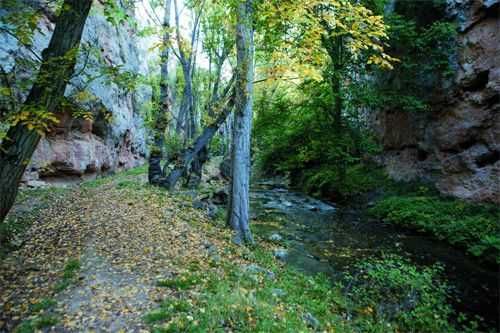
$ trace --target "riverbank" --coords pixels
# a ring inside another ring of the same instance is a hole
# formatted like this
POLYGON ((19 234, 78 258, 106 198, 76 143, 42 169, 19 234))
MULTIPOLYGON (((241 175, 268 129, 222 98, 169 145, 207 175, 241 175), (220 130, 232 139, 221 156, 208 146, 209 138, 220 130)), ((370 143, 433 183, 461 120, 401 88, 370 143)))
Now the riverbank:
MULTIPOLYGON (((253 209, 259 215, 255 225, 257 232, 268 237, 274 233, 282 235, 289 251, 288 263, 309 274, 319 272, 327 273, 334 281, 339 281, 347 274, 359 274, 356 267, 361 262, 382 259, 392 255, 402 258, 421 271, 438 265, 441 271, 440 278, 449 284, 448 302, 453 305, 456 312, 468 313, 469 317, 479 316, 485 318, 483 329, 498 326, 498 270, 465 253, 462 249, 447 244, 426 233, 422 233, 390 223, 385 223, 367 213, 367 206, 373 206, 381 193, 374 193, 357 197, 348 204, 336 205, 334 210, 319 209, 320 205, 313 205, 315 200, 305 195, 268 183, 259 191, 254 188, 255 197, 253 209)), ((412 280, 411 274, 401 274, 401 279, 412 280)))
MULTIPOLYGON (((52 188, 25 191, 20 197, 10 221, 11 231, 5 238, 9 242, 0 264, 1 310, 0 331, 32 332, 40 329, 73 332, 92 330, 139 330, 161 332, 202 332, 219 330, 249 332, 315 331, 340 332, 395 332, 408 331, 429 332, 478 331, 472 326, 465 327, 457 321, 458 315, 447 301, 448 288, 440 278, 442 272, 438 266, 421 269, 399 256, 389 255, 384 258, 361 260, 356 264, 363 275, 349 275, 333 284, 327 274, 309 274, 291 265, 280 254, 291 245, 288 239, 271 239, 254 228, 269 223, 282 223, 271 215, 257 214, 251 223, 257 234, 257 244, 253 248, 235 247, 221 217, 209 218, 203 211, 193 208, 196 198, 182 194, 172 194, 146 184, 145 167, 57 191, 52 188)), ((307 209, 312 214, 333 211, 312 201, 307 209)), ((311 220, 311 225, 296 226, 306 233, 310 233, 309 227, 322 226, 311 220)), ((335 252, 334 246, 338 239, 328 245, 335 252)))
POLYGON ((432 237, 456 248, 493 270, 498 270, 500 263, 500 208, 494 204, 482 203, 474 203, 441 195, 431 184, 422 182, 397 182, 389 179, 381 169, 374 166, 369 171, 366 166, 362 168, 356 168, 357 174, 350 174, 351 180, 346 180, 351 186, 326 189, 322 187, 312 186, 302 179, 293 185, 297 190, 306 192, 316 197, 336 202, 348 208, 351 206, 357 209, 365 209, 368 214, 384 223, 389 223, 405 229, 415 231, 432 237))

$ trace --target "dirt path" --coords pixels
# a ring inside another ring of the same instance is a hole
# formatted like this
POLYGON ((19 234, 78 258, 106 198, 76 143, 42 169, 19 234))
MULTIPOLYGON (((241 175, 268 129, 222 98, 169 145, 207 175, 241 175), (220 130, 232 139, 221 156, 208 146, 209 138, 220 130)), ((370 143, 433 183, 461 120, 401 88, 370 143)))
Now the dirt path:
POLYGON ((181 273, 182 268, 194 261, 203 261, 207 254, 205 250, 207 242, 214 244, 218 242, 217 238, 211 239, 199 228, 193 228, 190 221, 202 221, 206 218, 198 211, 192 209, 164 192, 142 184, 143 180, 133 178, 75 189, 56 202, 51 203, 48 208, 41 210, 36 220, 24 237, 24 244, 0 263, 0 322, 0 331, 10 331, 21 323, 25 326, 34 328, 47 326, 46 330, 68 332, 97 331, 118 331, 137 332, 148 329, 141 318, 147 311, 175 292, 170 289, 156 287, 157 281, 181 273), (78 268, 70 271, 69 262, 78 268))

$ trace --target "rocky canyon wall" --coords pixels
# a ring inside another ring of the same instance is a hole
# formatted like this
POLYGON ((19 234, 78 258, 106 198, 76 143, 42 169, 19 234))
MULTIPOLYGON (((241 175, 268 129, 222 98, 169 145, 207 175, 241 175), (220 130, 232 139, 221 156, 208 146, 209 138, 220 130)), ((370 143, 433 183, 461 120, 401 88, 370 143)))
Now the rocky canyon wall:
POLYGON ((500 0, 447 0, 447 13, 457 21, 459 29, 455 76, 451 85, 445 88, 441 87, 430 93, 436 95, 432 99, 430 111, 423 113, 400 112, 393 110, 377 113, 373 124, 384 147, 384 153, 378 158, 393 178, 400 180, 424 179, 433 182, 442 193, 471 201, 500 203, 500 17, 500 0))
MULTIPOLYGON (((94 176, 99 173, 137 166, 143 164, 147 151, 145 140, 146 135, 140 110, 150 99, 150 91, 143 87, 130 92, 124 91, 115 84, 107 82, 105 76, 91 81, 86 89, 93 96, 91 100, 84 102, 84 108, 93 114, 93 120, 79 119, 63 108, 57 116, 60 121, 41 141, 25 173, 24 181, 35 185, 38 181, 67 180, 76 180, 94 176)), ((103 15, 103 8, 99 1, 95 1, 83 33, 82 45, 87 44, 100 51, 100 59, 110 66, 120 66, 120 70, 141 74, 148 74, 148 58, 146 52, 148 48, 137 38, 134 30, 127 24, 112 26, 103 15)), ((5 33, 0 35, 0 62, 7 72, 16 71, 16 82, 34 75, 33 71, 18 68, 21 59, 35 59, 33 52, 21 47, 16 39, 5 33)), ((54 12, 42 1, 26 1, 27 5, 38 7, 43 13, 33 40, 32 50, 38 54, 48 45, 54 26, 54 12)), ((72 97, 79 87, 87 85, 88 76, 99 76, 97 68, 98 58, 81 51, 76 70, 77 75, 72 79, 64 95, 72 97)), ((18 91, 20 102, 26 93, 27 87, 18 91)))

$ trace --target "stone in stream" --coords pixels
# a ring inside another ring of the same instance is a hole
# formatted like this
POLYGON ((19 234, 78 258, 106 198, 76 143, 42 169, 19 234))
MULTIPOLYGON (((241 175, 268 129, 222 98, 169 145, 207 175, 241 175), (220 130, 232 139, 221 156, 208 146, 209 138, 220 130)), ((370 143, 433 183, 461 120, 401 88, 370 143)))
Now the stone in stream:
POLYGON ((275 242, 279 242, 283 239, 281 235, 276 233, 274 233, 270 235, 268 239, 271 241, 275 242))
POLYGON ((288 256, 288 252, 287 250, 282 248, 279 248, 274 250, 274 256, 276 259, 284 261, 287 257, 288 256))
POLYGON ((309 204, 305 204, 304 207, 311 211, 318 211, 319 209, 319 208, 313 205, 309 204))

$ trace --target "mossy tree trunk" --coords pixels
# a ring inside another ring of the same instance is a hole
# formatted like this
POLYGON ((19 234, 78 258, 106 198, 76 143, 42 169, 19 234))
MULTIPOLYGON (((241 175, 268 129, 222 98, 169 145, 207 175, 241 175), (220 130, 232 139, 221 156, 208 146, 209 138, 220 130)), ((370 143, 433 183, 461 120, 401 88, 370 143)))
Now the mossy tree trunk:
MULTIPOLYGON (((42 63, 35 82, 30 91, 21 109, 29 111, 35 109, 41 109, 45 112, 54 112, 64 94, 68 82, 73 74, 77 58, 77 52, 87 17, 92 4, 92 0, 65 0, 60 14, 57 19, 54 31, 48 46, 42 53, 42 63)), ((2 222, 11 208, 16 198, 19 183, 41 137, 37 131, 28 129, 25 125, 19 123, 9 129, 6 137, 1 144, 0 149, 0 222, 2 222)))
POLYGON ((163 157, 163 150, 165 134, 170 120, 172 117, 170 108, 171 104, 169 86, 168 82, 169 70, 168 72, 170 41, 170 32, 171 0, 165 0, 164 8, 165 8, 163 23, 163 44, 160 59, 161 66, 160 71, 160 90, 158 103, 159 107, 155 115, 155 122, 153 128, 153 142, 151 148, 149 160, 148 177, 150 184, 158 184, 163 176, 161 164, 163 157))

